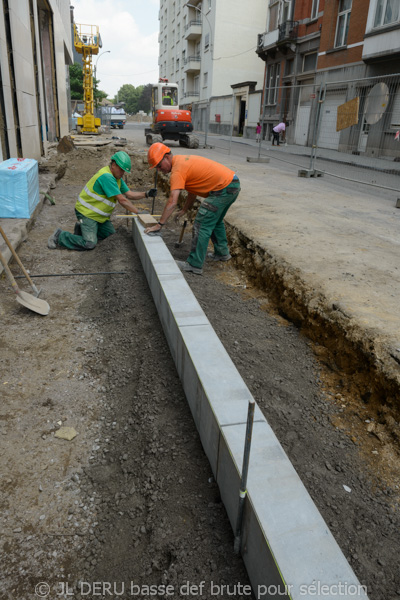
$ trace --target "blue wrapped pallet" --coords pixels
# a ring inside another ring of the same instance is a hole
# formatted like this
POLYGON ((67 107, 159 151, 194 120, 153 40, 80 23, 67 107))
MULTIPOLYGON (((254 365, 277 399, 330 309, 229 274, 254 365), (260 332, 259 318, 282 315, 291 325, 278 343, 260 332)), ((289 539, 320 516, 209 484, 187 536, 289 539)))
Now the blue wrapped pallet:
POLYGON ((39 189, 38 162, 34 159, 11 158, 0 163, 0 218, 30 218, 35 208, 39 202, 39 189))

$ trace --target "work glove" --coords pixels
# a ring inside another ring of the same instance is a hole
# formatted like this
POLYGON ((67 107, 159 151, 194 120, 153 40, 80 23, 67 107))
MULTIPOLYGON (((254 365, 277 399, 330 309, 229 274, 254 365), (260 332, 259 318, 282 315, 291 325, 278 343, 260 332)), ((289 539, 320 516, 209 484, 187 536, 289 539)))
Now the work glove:
POLYGON ((146 198, 152 197, 150 198, 156 197, 157 193, 157 189, 155 188, 151 188, 150 190, 145 193, 146 198))

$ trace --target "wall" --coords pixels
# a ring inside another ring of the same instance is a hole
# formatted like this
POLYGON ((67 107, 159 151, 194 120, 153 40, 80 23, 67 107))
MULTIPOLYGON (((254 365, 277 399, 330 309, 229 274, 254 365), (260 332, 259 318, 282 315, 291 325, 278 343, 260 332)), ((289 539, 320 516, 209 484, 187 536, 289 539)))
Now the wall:
POLYGON ((4 105, 4 124, 1 132, 2 144, 1 159, 20 156, 39 159, 46 149, 49 127, 49 119, 53 118, 56 122, 54 129, 60 137, 69 133, 68 119, 69 111, 67 100, 68 82, 67 65, 72 60, 72 45, 70 33, 70 15, 69 0, 49 0, 52 19, 52 42, 43 53, 41 23, 37 0, 0 0, 0 63, 2 87, 2 98, 4 105), (51 92, 54 109, 52 115, 48 115, 49 97, 45 100, 44 70, 42 66, 47 63, 48 88, 51 92))
POLYGON ((264 24, 266 15, 266 5, 265 0, 253 0, 250 11, 247 4, 239 0, 216 0, 215 18, 213 74, 212 85, 209 96, 218 96, 230 93, 232 84, 247 81, 257 81, 256 87, 262 87, 264 74, 264 64, 255 52, 257 44, 257 37, 260 27, 260 23, 264 24))
POLYGON ((348 64, 353 64, 362 61, 363 43, 368 14, 368 3, 363 0, 353 0, 348 31, 347 45, 341 49, 334 49, 338 11, 338 2, 335 0, 326 0, 325 3, 322 27, 318 60, 318 70, 335 67, 348 64))

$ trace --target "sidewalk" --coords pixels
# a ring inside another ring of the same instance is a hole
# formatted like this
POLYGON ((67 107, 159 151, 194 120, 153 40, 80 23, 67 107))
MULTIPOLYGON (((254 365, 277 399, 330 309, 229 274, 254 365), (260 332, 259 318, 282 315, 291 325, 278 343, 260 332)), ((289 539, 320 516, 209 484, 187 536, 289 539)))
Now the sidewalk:
MULTIPOLYGON (((341 164, 344 164, 366 168, 381 172, 400 175, 400 162, 395 162, 392 157, 372 157, 363 155, 349 154, 325 148, 317 148, 317 160, 321 159, 341 164)), ((270 141, 261 141, 261 154, 271 156, 271 152, 277 151, 282 154, 296 156, 306 157, 311 157, 311 147, 295 145, 296 144, 280 144, 279 149, 275 146, 272 146, 270 141)), ((259 149, 260 144, 252 139, 240 137, 232 137, 232 143, 248 146, 259 149)), ((207 144, 212 145, 212 140, 218 137, 226 142, 231 140, 230 136, 222 136, 214 134, 208 134, 207 139, 207 144)), ((205 136, 201 131, 195 134, 203 140, 205 136)), ((400 181, 399 183, 399 192, 400 190, 400 181)))

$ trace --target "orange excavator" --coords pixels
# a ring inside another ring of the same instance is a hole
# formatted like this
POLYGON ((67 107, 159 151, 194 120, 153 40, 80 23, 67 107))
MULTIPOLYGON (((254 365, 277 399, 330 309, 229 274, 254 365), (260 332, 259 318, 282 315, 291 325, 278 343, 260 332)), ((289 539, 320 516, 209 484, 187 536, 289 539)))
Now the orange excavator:
POLYGON ((146 144, 150 145, 156 142, 163 142, 167 140, 179 141, 180 146, 194 149, 199 147, 199 141, 197 137, 193 135, 193 126, 191 118, 191 111, 179 108, 178 87, 177 83, 169 83, 168 79, 160 78, 159 82, 152 87, 152 114, 153 120, 150 128, 145 129, 146 144))

